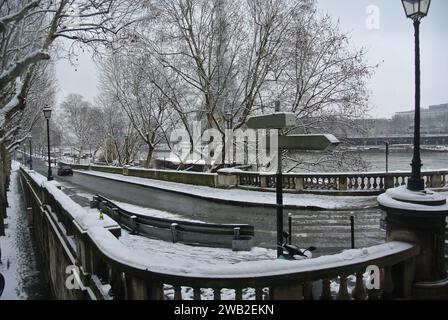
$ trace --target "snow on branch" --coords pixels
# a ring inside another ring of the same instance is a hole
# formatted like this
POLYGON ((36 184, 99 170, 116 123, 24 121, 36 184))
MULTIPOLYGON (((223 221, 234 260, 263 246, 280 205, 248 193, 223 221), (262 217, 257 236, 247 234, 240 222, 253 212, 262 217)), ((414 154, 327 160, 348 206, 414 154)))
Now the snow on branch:
POLYGON ((6 25, 11 22, 23 19, 27 14, 28 12, 38 6, 40 1, 36 0, 31 2, 26 5, 19 11, 15 13, 6 16, 0 19, 0 33, 3 33, 6 29, 6 25))
POLYGON ((13 79, 21 75, 27 67, 42 60, 47 60, 51 58, 47 53, 40 51, 36 51, 29 54, 22 59, 18 61, 13 65, 2 73, 0 76, 0 90, 4 89, 13 79))

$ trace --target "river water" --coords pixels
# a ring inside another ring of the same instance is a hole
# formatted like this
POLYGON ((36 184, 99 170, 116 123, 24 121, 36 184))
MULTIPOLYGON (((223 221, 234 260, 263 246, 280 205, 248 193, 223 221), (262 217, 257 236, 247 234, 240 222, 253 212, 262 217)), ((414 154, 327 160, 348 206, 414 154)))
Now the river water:
MULTIPOLYGON (((386 154, 385 150, 369 150, 365 151, 359 151, 359 155, 367 164, 368 170, 352 168, 342 171, 370 171, 368 172, 386 171, 386 154)), ((422 170, 431 170, 448 169, 448 152, 421 151, 421 157, 423 164, 422 170)), ((392 171, 411 171, 411 163, 413 155, 412 150, 407 151, 401 150, 392 150, 389 154, 388 162, 389 170, 392 171)), ((308 163, 318 163, 318 159, 323 155, 320 153, 303 153, 294 157, 308 163)), ((313 171, 322 172, 334 172, 335 170, 322 165, 316 167, 313 171)), ((285 163, 285 167, 290 168, 292 163, 286 159, 285 163)), ((305 172, 303 169, 297 168, 293 172, 305 172)))
MULTIPOLYGON (((423 170, 429 170, 448 169, 448 152, 435 152, 423 151, 421 154, 423 165, 423 170)), ((405 170, 410 171, 411 169, 410 165, 413 155, 411 151, 407 152, 391 152, 389 155, 389 170, 405 170)), ((385 171, 386 165, 386 155, 385 151, 369 151, 361 153, 362 158, 370 164, 373 171, 385 171)))

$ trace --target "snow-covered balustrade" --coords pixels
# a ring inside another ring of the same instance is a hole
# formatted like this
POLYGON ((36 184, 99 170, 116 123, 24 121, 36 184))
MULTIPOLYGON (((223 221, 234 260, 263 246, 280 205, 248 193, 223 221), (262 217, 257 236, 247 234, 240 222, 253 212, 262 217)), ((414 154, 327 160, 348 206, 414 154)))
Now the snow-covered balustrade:
POLYGON ((87 233, 92 242, 90 257, 96 257, 89 272, 99 276, 103 282, 110 285, 110 294, 116 299, 159 299, 163 300, 202 299, 233 299, 238 300, 255 299, 259 300, 268 299, 358 299, 392 297, 393 292, 398 293, 398 297, 409 298, 412 282, 412 260, 418 253, 418 248, 406 243, 394 242, 363 249, 351 250, 335 255, 306 260, 294 261, 278 260, 247 262, 230 265, 189 269, 185 266, 175 266, 167 264, 160 264, 153 262, 150 256, 137 255, 120 243, 108 232, 101 228, 93 228, 87 233), (368 266, 377 266, 380 270, 380 290, 367 290, 364 278, 368 266), (399 277, 392 278, 392 267, 402 270, 399 277), (348 283, 353 280, 353 289, 348 283))
POLYGON ((106 216, 101 219, 77 205, 52 182, 46 182, 45 178, 33 172, 22 169, 22 183, 26 192, 27 204, 33 216, 35 233, 42 252, 44 267, 57 299, 237 299, 360 299, 385 297, 400 298, 411 298, 414 275, 414 259, 419 253, 419 247, 408 243, 400 242, 391 242, 367 248, 347 251, 335 255, 297 261, 277 260, 246 262, 225 265, 191 267, 188 262, 175 266, 169 261, 155 261, 151 255, 134 251, 120 242, 116 224, 106 216), (380 288, 367 290, 365 281, 366 271, 373 267, 377 272, 380 288), (80 277, 72 284, 68 279, 73 272, 80 277))
MULTIPOLYGON (((367 192, 378 193, 382 192, 386 189, 397 187, 406 184, 409 177, 412 176, 410 172, 397 171, 395 172, 346 173, 285 173, 283 177, 283 186, 284 190, 294 192, 319 191, 348 192, 367 192)), ((276 175, 256 172, 250 172, 240 171, 234 173, 238 178, 238 187, 252 189, 273 189, 276 185, 276 175)), ((448 185, 448 169, 446 170, 423 171, 422 176, 425 182, 426 188, 441 188, 448 185)))

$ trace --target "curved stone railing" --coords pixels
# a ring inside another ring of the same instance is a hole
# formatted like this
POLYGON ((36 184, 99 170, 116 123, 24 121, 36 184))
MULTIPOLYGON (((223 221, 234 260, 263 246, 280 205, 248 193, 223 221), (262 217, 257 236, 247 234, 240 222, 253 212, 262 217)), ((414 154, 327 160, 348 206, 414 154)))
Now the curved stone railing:
POLYGON ((120 230, 114 222, 106 217, 101 219, 77 205, 52 182, 47 182, 41 175, 21 169, 21 177, 27 201, 28 209, 42 254, 47 277, 58 299, 231 299, 239 300, 250 299, 337 299, 412 298, 412 287, 414 276, 414 259, 419 253, 419 248, 409 243, 391 242, 369 248, 353 250, 330 256, 298 261, 274 260, 249 262, 211 267, 197 265, 193 268, 158 263, 149 255, 135 252, 118 241, 120 230), (365 273, 373 266, 380 283, 380 289, 367 290, 364 279, 365 273), (75 274, 73 283, 67 280, 71 273, 75 274))
MULTIPOLYGON (((365 192, 380 193, 387 189, 405 185, 412 173, 396 171, 398 172, 346 173, 288 173, 283 175, 283 186, 284 190, 292 192, 323 191, 344 192, 365 192)), ((275 174, 264 174, 257 172, 246 172, 243 171, 234 173, 238 178, 237 186, 243 188, 268 190, 275 188, 276 182, 276 178, 275 174)), ((448 169, 446 170, 423 171, 422 176, 425 182, 426 188, 442 188, 448 185, 448 169)))

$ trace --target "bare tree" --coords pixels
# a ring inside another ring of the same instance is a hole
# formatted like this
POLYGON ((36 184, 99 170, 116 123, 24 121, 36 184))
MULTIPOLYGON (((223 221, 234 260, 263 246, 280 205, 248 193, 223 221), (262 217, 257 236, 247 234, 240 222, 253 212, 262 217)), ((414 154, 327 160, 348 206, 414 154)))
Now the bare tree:
POLYGON ((78 156, 78 160, 83 156, 85 151, 87 150, 91 151, 92 145, 97 152, 104 136, 102 132, 103 124, 101 111, 98 108, 94 107, 79 94, 69 94, 61 104, 61 117, 70 135, 75 138, 75 142, 77 146, 78 156))
POLYGON ((120 57, 115 54, 110 56, 106 62, 102 64, 102 93, 106 94, 120 106, 128 118, 133 127, 147 146, 146 167, 150 166, 154 150, 160 142, 166 142, 166 130, 172 127, 168 124, 173 117, 168 109, 170 102, 168 98, 144 75, 152 70, 146 70, 147 67, 142 58, 135 61, 136 57, 130 57, 123 54, 120 57))
POLYGON ((102 112, 102 118, 105 125, 106 133, 102 149, 103 153, 101 157, 106 163, 118 164, 121 166, 133 164, 137 157, 141 148, 144 143, 141 138, 132 125, 129 119, 114 99, 103 93, 98 99, 102 112))
MULTIPOLYGON (((52 46, 56 39, 63 38, 86 44, 99 43, 111 45, 116 38, 126 37, 125 28, 133 22, 140 19, 135 10, 141 6, 138 0, 119 1, 115 0, 4 0, 0 2, 0 162, 1 166, 0 175, 0 203, 5 204, 4 198, 9 167, 10 154, 24 138, 19 127, 22 114, 27 112, 27 92, 29 91, 37 63, 49 59, 54 54, 52 46)), ((3 206, 0 210, 2 215, 6 212, 3 206)))

